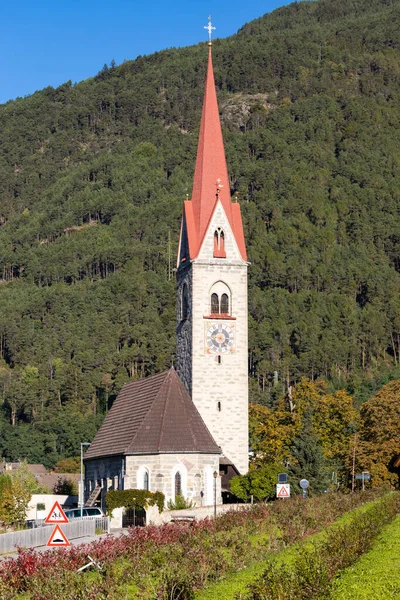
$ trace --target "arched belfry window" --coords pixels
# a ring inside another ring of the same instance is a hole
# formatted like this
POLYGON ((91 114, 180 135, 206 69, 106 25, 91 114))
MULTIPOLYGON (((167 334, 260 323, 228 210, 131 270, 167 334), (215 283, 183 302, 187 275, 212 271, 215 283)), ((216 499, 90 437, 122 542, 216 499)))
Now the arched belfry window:
POLYGON ((225 243, 225 236, 224 232, 221 228, 217 228, 214 234, 214 251, 213 256, 219 258, 226 258, 225 243))
POLYGON ((229 314, 229 299, 228 295, 224 293, 221 297, 220 310, 221 314, 229 314))
POLYGON ((186 282, 183 286, 182 293, 182 320, 186 320, 188 318, 189 314, 189 303, 188 288, 186 284, 186 282))
POLYGON ((177 495, 181 496, 182 494, 182 482, 181 475, 179 471, 177 471, 175 475, 174 487, 175 495, 175 499, 177 495))
POLYGON ((218 294, 214 293, 211 296, 211 314, 219 314, 219 299, 218 294))
POLYGON ((217 281, 212 287, 210 291, 210 313, 214 316, 219 315, 222 317, 230 317, 232 312, 231 299, 231 292, 228 286, 222 281, 217 281))
POLYGON ((143 476, 143 489, 145 490, 149 490, 149 473, 146 469, 143 476))

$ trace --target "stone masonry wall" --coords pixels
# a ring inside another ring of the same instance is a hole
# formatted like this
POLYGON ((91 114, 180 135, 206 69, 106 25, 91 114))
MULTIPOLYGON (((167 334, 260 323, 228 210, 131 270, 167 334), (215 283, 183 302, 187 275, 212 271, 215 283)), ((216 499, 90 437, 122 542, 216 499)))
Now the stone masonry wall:
POLYGON ((148 470, 150 491, 160 491, 165 495, 166 501, 175 499, 175 473, 179 470, 181 477, 182 493, 186 499, 195 501, 197 506, 204 506, 213 504, 214 498, 214 470, 218 473, 216 482, 217 488, 217 502, 221 503, 221 481, 219 475, 219 455, 215 454, 181 454, 166 454, 107 457, 85 461, 85 501, 87 500, 91 492, 97 484, 102 485, 101 504, 105 511, 105 495, 107 491, 114 489, 133 489, 142 488, 144 469, 148 470))
MULTIPOLYGON (((182 493, 185 498, 195 501, 197 506, 212 504, 213 480, 212 474, 215 470, 219 474, 219 455, 209 454, 158 454, 160 455, 132 456, 126 456, 126 473, 124 483, 124 489, 132 489, 137 487, 138 481, 138 471, 145 467, 149 473, 149 490, 154 491, 159 491, 164 494, 167 502, 174 499, 175 479, 175 474, 178 469, 181 474, 182 493)), ((219 502, 221 498, 221 488, 219 475, 217 479, 217 494, 219 502)))

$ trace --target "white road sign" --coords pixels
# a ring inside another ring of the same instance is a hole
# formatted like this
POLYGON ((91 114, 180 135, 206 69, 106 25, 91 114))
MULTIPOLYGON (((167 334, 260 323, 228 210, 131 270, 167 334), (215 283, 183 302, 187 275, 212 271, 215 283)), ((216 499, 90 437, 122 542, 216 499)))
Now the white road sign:
POLYGON ((276 494, 277 498, 289 498, 290 496, 290 484, 284 483, 286 484, 277 484, 276 487, 276 494))

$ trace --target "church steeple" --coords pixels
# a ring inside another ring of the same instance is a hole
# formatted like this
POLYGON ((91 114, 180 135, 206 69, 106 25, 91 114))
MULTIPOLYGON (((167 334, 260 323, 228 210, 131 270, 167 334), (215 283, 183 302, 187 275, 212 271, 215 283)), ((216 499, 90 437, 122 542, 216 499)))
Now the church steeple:
MULTIPOLYGON (((238 472, 245 473, 248 469, 248 402, 247 273, 248 266, 239 202, 232 202, 213 72, 211 40, 209 40, 207 72, 192 196, 184 202, 177 266, 177 372, 191 396, 207 427, 227 459, 234 464, 238 472)), ((213 29, 210 19, 207 28, 210 36, 213 29)))
MULTIPOLYGON (((247 260, 242 223, 239 205, 231 203, 230 187, 216 93, 212 59, 212 45, 209 41, 208 64, 198 146, 192 195, 191 201, 185 201, 185 212, 190 258, 196 258, 201 247, 202 242, 218 199, 221 201, 243 260, 247 260)), ((207 28, 211 33, 212 26, 210 21, 207 28)))

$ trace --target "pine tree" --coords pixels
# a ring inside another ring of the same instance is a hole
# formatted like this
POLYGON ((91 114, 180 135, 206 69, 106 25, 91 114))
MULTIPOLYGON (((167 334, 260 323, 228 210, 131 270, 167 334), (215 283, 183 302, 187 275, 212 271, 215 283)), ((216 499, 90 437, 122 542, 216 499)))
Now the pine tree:
POLYGON ((322 446, 319 440, 315 434, 312 427, 312 415, 311 408, 305 412, 302 421, 302 428, 299 435, 293 440, 292 455, 294 460, 289 466, 289 481, 295 490, 299 490, 299 483, 301 479, 307 479, 310 484, 309 489, 311 493, 321 493, 326 490, 329 484, 329 474, 326 460, 323 455, 322 446))

